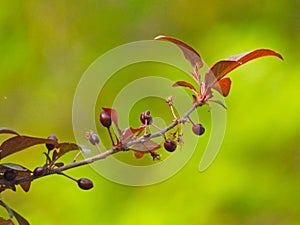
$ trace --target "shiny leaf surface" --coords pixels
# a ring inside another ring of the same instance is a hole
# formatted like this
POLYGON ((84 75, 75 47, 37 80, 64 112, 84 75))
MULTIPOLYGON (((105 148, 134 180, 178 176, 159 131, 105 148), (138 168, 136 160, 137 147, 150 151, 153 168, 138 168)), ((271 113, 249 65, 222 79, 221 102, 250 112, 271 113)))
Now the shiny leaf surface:
POLYGON ((13 137, 8 139, 3 142, 0 147, 0 159, 2 159, 7 156, 9 155, 20 151, 35 145, 42 144, 51 144, 56 145, 58 144, 56 141, 48 139, 42 138, 33 137, 25 136, 15 136, 13 137))
POLYGON ((189 61, 193 67, 193 68, 197 67, 198 69, 202 68, 203 64, 201 57, 197 51, 193 48, 187 44, 175 38, 161 35, 155 37, 155 40, 165 40, 173 43, 177 45, 182 51, 184 55, 185 59, 189 61))
POLYGON ((231 79, 229 78, 224 78, 220 80, 213 85, 212 88, 216 90, 225 97, 228 96, 230 90, 231 84, 231 79))

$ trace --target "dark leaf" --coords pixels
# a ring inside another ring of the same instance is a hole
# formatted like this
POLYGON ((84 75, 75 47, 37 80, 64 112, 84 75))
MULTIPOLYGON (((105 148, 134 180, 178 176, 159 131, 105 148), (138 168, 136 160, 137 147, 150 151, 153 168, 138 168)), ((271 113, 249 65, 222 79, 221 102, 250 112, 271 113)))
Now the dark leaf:
POLYGON ((225 97, 228 96, 230 89, 231 85, 231 81, 230 78, 224 78, 220 80, 213 85, 212 88, 216 90, 225 97))
POLYGON ((179 81, 175 82, 172 86, 172 87, 183 86, 181 87, 186 87, 193 91, 197 96, 198 94, 198 93, 196 89, 191 83, 184 81, 179 81))
POLYGON ((66 142, 64 143, 59 143, 58 147, 59 149, 58 153, 58 157, 56 158, 58 158, 67 153, 74 150, 81 150, 81 147, 78 145, 74 143, 70 143, 66 142))
POLYGON ((17 171, 26 172, 31 172, 30 170, 18 164, 10 163, 2 163, 4 164, 0 164, 0 172, 4 172, 7 169, 12 169, 17 171))
POLYGON ((160 145, 153 141, 149 140, 147 141, 146 141, 142 143, 137 143, 129 147, 131 148, 129 149, 140 152, 145 152, 149 153, 150 152, 156 150, 160 148, 160 145))
POLYGON ((33 137, 25 136, 15 136, 13 137, 8 139, 1 144, 0 149, 0 159, 2 159, 7 156, 9 155, 25 149, 35 145, 42 144, 50 144, 57 145, 57 142, 53 140, 49 139, 33 137))
POLYGON ((6 189, 10 189, 15 192, 16 191, 16 187, 14 183, 13 185, 11 182, 4 179, 0 179, 0 193, 6 190, 6 189))
MULTIPOLYGON (((27 181, 20 183, 20 185, 25 192, 28 192, 30 188, 31 184, 31 181, 27 181)), ((17 178, 24 178, 29 177, 31 176, 31 172, 19 172, 17 178)))
POLYGON ((221 79, 228 73, 240 65, 240 63, 235 61, 225 60, 221 60, 223 61, 219 61, 211 67, 210 67, 206 73, 205 78, 205 82, 207 87, 209 87, 213 85, 213 84, 221 79))
POLYGON ((102 109, 110 115, 112 120, 116 127, 118 131, 119 135, 121 135, 121 130, 118 125, 118 115, 117 111, 111 108, 106 108, 102 107, 102 109))
POLYGON ((13 221, 9 219, 10 220, 3 219, 5 218, 0 217, 0 225, 14 225, 13 221))
POLYGON ((0 128, 0 134, 12 134, 19 135, 19 133, 12 129, 8 128, 0 128))
POLYGON ((183 42, 179 40, 172 37, 165 36, 161 35, 158 36, 153 39, 158 40, 164 40, 169 41, 177 45, 182 51, 186 60, 188 60, 191 64, 193 68, 197 67, 198 69, 202 68, 203 64, 201 57, 197 51, 190 46, 183 42))
POLYGON ((268 49, 259 49, 252 51, 248 52, 233 56, 232 56, 227 59, 237 61, 243 64, 254 59, 259 58, 265 56, 275 56, 283 60, 283 57, 278 53, 272 50, 268 49))

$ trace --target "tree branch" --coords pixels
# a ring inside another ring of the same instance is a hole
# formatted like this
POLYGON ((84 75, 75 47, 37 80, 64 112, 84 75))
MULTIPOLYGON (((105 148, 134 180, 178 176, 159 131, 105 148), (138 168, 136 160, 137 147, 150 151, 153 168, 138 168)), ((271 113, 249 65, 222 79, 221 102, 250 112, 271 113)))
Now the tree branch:
POLYGON ((106 151, 85 159, 77 162, 73 162, 69 164, 56 168, 45 171, 44 175, 39 176, 31 175, 33 176, 19 178, 15 179, 12 184, 16 185, 25 182, 30 182, 36 179, 46 176, 54 174, 60 174, 64 171, 81 166, 93 163, 93 162, 104 159, 109 156, 118 152, 128 150, 129 147, 133 145, 138 143, 142 143, 146 141, 157 137, 164 136, 166 132, 170 130, 179 124, 184 123, 186 122, 190 114, 198 107, 203 105, 204 104, 199 104, 195 105, 195 103, 181 118, 173 121, 170 125, 159 131, 148 136, 143 136, 135 140, 131 141, 130 141, 123 146, 123 149, 112 148, 106 151))

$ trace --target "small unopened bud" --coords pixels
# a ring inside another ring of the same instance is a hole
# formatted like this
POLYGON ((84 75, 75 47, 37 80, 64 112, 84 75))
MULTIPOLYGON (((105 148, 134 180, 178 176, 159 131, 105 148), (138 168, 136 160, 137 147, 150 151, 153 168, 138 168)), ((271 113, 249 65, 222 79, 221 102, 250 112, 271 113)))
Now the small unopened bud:
POLYGON ((173 105, 173 96, 169 96, 166 98, 166 101, 170 107, 171 106, 173 105))
POLYGON ((91 131, 87 132, 85 136, 86 140, 90 141, 91 144, 95 145, 99 144, 99 139, 98 135, 93 132, 94 131, 91 131))

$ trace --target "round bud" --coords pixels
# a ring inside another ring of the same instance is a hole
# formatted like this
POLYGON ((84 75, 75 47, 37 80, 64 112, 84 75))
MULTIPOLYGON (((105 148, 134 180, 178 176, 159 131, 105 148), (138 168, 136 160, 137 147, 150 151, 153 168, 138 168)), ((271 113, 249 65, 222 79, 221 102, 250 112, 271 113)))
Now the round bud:
POLYGON ((164 147, 167 151, 171 152, 175 151, 175 150, 177 146, 176 142, 173 140, 168 139, 168 141, 167 139, 164 143, 164 147))
POLYGON ((201 135, 205 132, 205 129, 203 125, 198 123, 199 124, 194 124, 192 127, 192 129, 193 133, 200 136, 201 135))
POLYGON ((100 118, 99 118, 101 123, 103 126, 108 128, 110 127, 112 122, 111 117, 107 112, 103 111, 100 113, 100 118))
POLYGON ((4 178, 8 181, 14 180, 17 176, 18 175, 18 171, 11 169, 9 169, 5 171, 4 174, 4 178))
POLYGON ((99 144, 99 138, 97 134, 93 133, 94 134, 90 135, 89 139, 90 143, 94 145, 99 144))
POLYGON ((86 178, 82 178, 77 181, 78 185, 81 189, 86 190, 93 188, 93 184, 92 181, 86 178))
MULTIPOLYGON (((58 140, 58 139, 56 135, 50 135, 50 137, 49 135, 47 139, 54 140, 56 143, 58 140)), ((53 150, 55 147, 55 145, 51 144, 46 144, 46 147, 48 150, 49 151, 53 150)))
POLYGON ((45 173, 45 169, 47 168, 43 167, 38 167, 36 168, 35 168, 33 172, 34 176, 41 176, 45 173))
POLYGON ((148 125, 152 124, 152 116, 150 115, 150 111, 148 110, 140 114, 140 120, 143 124, 148 125))

